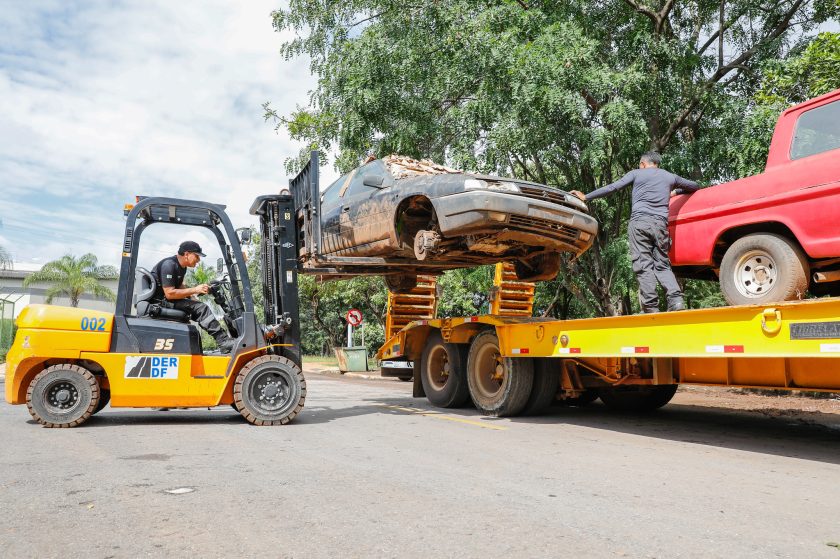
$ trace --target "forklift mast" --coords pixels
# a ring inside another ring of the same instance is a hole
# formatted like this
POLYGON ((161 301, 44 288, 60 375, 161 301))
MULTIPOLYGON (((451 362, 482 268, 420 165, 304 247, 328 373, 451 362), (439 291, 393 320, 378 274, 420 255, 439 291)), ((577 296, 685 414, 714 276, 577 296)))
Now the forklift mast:
POLYGON ((292 195, 263 195, 256 199, 250 209, 250 214, 259 216, 261 240, 260 247, 260 255, 262 270, 262 290, 264 298, 264 316, 265 324, 274 326, 282 344, 289 345, 283 349, 283 354, 294 362, 297 366, 301 367, 301 335, 299 315, 298 281, 297 274, 298 267, 297 254, 298 234, 295 215, 295 201, 292 195))

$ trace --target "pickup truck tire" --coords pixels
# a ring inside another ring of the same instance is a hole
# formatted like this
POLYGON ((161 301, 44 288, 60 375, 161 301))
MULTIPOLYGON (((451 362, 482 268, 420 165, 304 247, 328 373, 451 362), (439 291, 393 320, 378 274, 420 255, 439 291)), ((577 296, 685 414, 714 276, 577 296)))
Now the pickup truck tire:
POLYGON ((555 401, 559 388, 559 384, 560 372, 558 366, 560 363, 560 359, 543 358, 538 359, 534 359, 533 370, 534 368, 531 393, 525 407, 522 412, 522 415, 538 415, 542 413, 555 401))
POLYGON ((467 402, 469 395, 465 374, 466 352, 464 345, 443 342, 440 332, 434 331, 428 338, 421 356, 420 373, 421 383, 426 396, 430 403, 437 407, 446 408, 453 408, 462 406, 467 402))
POLYGON ((65 428, 78 426, 86 421, 96 410, 100 397, 100 389, 99 384, 93 374, 85 368, 71 364, 58 364, 47 368, 36 375, 27 389, 26 401, 29 412, 37 422, 48 428, 65 428))
POLYGON ((265 355, 253 359, 244 366, 237 375, 233 389, 234 406, 249 423, 256 425, 285 425, 296 417, 304 407, 306 395, 306 381, 300 368, 287 358, 275 355, 265 355))
POLYGON ((655 410, 664 406, 671 400, 676 392, 678 385, 660 385, 656 386, 635 386, 611 387, 598 389, 598 394, 605 405, 611 409, 628 412, 647 412, 655 410))
POLYGON ((386 286, 390 292, 397 294, 403 294, 408 293, 417 286, 417 276, 408 274, 399 274, 397 275, 385 275, 384 279, 386 286))
POLYGON ((534 380, 534 360, 530 358, 511 358, 501 356, 498 339, 494 331, 489 330, 479 333, 472 341, 467 360, 467 377, 470 396, 477 409, 485 415, 500 417, 517 415, 523 411, 528 403, 534 380))
POLYGON ((808 288, 809 278, 809 265, 803 253, 795 243, 784 237, 776 234, 763 233, 749 235, 737 240, 727 250, 720 265, 720 284, 724 297, 730 305, 761 304, 799 299, 803 298, 808 288))

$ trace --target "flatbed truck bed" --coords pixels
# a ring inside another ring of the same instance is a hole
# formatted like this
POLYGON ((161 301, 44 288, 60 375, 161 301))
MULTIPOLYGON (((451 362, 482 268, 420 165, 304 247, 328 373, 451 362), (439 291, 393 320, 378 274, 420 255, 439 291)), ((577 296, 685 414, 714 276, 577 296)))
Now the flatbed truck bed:
POLYGON ((571 320, 489 315, 413 321, 382 345, 378 353, 379 359, 413 361, 415 395, 426 395, 433 404, 447 407, 463 404, 467 394, 481 411, 491 415, 513 415, 538 412, 554 399, 584 402, 600 397, 606 404, 623 409, 652 409, 667 403, 679 384, 817 391, 840 391, 840 297, 756 306, 744 306, 689 310, 676 312, 571 320))

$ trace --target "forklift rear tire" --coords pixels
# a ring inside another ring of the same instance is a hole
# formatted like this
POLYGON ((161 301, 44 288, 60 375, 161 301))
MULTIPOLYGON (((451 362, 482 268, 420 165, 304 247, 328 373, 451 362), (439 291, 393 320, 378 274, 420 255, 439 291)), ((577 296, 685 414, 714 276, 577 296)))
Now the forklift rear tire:
POLYGON ((511 358, 501 356, 498 339, 494 331, 488 330, 477 334, 470 347, 467 363, 467 376, 470 395, 477 409, 485 415, 501 417, 519 415, 527 405, 532 389, 534 372, 533 358, 511 358))
POLYGON ((420 375, 422 386, 426 396, 430 403, 437 407, 446 408, 456 408, 464 405, 470 397, 464 371, 466 363, 466 358, 464 346, 457 344, 443 342, 440 332, 436 331, 429 335, 420 360, 420 375))
POLYGON ((28 409, 33 418, 39 423, 48 428, 65 428, 78 426, 86 421, 96 410, 100 400, 100 387, 94 375, 88 370, 74 364, 58 364, 47 368, 37 374, 28 387, 26 399, 28 409))
POLYGON ((598 390, 598 394, 605 405, 610 408, 618 411, 633 412, 649 412, 662 407, 671 401, 679 385, 659 385, 657 386, 631 386, 602 388, 598 390))
POLYGON ((96 414, 105 408, 108 404, 110 400, 110 390, 102 389, 100 387, 100 397, 97 406, 93 412, 92 415, 96 414))
POLYGON ((247 421, 255 425, 284 425, 293 420, 304 407, 306 392, 306 381, 300 368, 287 358, 274 355, 266 355, 257 358, 246 364, 238 374, 233 388, 234 405, 247 421))

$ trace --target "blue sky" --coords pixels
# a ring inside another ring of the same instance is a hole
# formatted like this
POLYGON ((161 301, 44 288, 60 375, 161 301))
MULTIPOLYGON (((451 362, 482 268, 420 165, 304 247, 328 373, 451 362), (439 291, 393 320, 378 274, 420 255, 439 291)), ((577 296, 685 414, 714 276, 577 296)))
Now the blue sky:
MULTIPOLYGON (((305 60, 286 61, 277 53, 284 37, 271 29, 270 12, 283 6, 281 0, 220 1, 26 1, 0 0, 3 16, 0 30, 0 244, 13 254, 16 269, 36 269, 45 262, 67 254, 95 253, 103 264, 118 264, 124 223, 122 207, 137 195, 161 195, 206 200, 226 205, 236 226, 254 223, 247 211, 256 195, 278 192, 288 179, 283 170, 284 159, 298 152, 298 145, 263 121, 261 105, 265 100, 284 113, 306 103, 314 83, 305 60)), ((164 235, 149 236, 144 252, 151 261, 170 254, 181 240, 195 235, 171 229, 164 235)))

